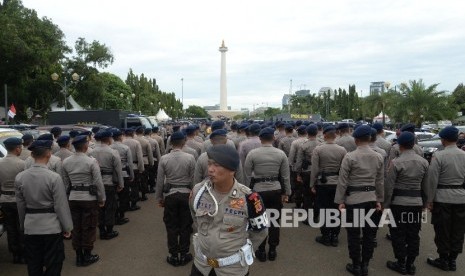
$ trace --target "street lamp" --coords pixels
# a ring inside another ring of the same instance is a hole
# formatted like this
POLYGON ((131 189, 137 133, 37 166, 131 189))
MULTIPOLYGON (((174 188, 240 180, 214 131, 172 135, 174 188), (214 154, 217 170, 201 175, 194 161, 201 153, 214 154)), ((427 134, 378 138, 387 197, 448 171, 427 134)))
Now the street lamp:
MULTIPOLYGON (((132 100, 131 101, 131 109, 133 109, 133 106, 134 100, 136 96, 133 92, 131 95, 132 100)), ((137 110, 137 107, 136 108, 137 110)))
POLYGON ((77 83, 79 80, 80 76, 75 72, 71 75, 71 83, 68 83, 68 79, 66 75, 67 72, 70 73, 72 72, 72 69, 66 70, 66 68, 63 72, 63 84, 57 82, 59 78, 59 75, 56 73, 52 73, 51 75, 51 79, 63 89, 61 91, 64 95, 64 107, 66 112, 67 110, 67 91, 69 87, 70 84, 77 83))

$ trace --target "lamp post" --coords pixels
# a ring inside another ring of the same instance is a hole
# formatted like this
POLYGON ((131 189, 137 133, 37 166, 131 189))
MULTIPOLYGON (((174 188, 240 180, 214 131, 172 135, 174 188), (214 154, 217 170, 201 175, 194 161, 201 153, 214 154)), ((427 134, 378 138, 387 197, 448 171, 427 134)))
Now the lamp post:
MULTIPOLYGON (((386 102, 385 104, 384 99, 382 99, 382 109, 383 117, 382 116, 383 123, 383 127, 385 124, 385 106, 386 102)), ((390 82, 385 82, 384 85, 386 88, 386 92, 384 93, 387 93, 390 86, 390 82)))
POLYGON ((67 110, 67 91, 69 87, 70 84, 77 83, 79 80, 80 76, 75 72, 71 75, 71 83, 68 83, 68 79, 66 75, 66 73, 70 73, 74 70, 70 69, 68 70, 65 68, 63 72, 63 84, 59 83, 58 80, 60 76, 56 73, 52 73, 51 75, 51 79, 63 89, 61 91, 64 95, 64 107, 66 112, 67 110))
MULTIPOLYGON (((136 96, 133 92, 131 95, 132 100, 131 101, 131 109, 133 109, 134 100, 136 96)), ((137 106, 136 109, 137 111, 137 106)))

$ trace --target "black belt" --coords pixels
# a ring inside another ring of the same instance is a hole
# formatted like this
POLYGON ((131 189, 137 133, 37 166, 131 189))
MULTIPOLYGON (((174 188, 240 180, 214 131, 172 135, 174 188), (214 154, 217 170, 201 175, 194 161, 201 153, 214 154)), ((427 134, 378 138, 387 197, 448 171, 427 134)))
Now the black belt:
POLYGON ((78 191, 88 191, 90 190, 90 186, 72 186, 71 190, 78 191))
POLYGON ((182 184, 167 184, 170 185, 171 188, 185 188, 190 189, 189 184, 186 185, 182 184))
POLYGON ((398 196, 415 197, 422 197, 422 193, 421 190, 414 190, 398 189, 394 189, 393 194, 393 196, 398 196))
POLYGON ((13 196, 15 195, 15 192, 13 191, 1 191, 1 194, 13 196))
POLYGON ((262 182, 269 182, 278 181, 279 179, 279 177, 275 176, 277 177, 270 177, 256 178, 252 178, 252 179, 255 183, 262 182))
POLYGON ((133 161, 133 164, 138 164, 138 161, 133 161))
POLYGON ((53 207, 49 207, 51 208, 37 208, 39 209, 26 208, 26 213, 29 214, 33 214, 50 213, 55 213, 55 211, 53 207))
POLYGON ((368 185, 366 186, 348 186, 346 190, 346 195, 350 195, 351 192, 369 192, 377 190, 375 186, 368 185))
POLYGON ((437 189, 465 189, 464 185, 445 185, 439 184, 437 187, 437 189))
POLYGON ((113 172, 107 172, 101 171, 101 175, 113 175, 113 172))
POLYGON ((331 176, 338 176, 339 174, 339 172, 322 172, 318 175, 321 176, 324 174, 326 177, 331 176))

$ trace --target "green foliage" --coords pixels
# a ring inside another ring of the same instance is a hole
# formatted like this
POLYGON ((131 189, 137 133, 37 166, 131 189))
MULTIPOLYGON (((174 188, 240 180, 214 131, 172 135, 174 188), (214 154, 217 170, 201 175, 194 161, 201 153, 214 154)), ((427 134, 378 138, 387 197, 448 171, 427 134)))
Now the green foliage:
POLYGON ((281 108, 277 108, 269 107, 264 111, 264 116, 267 118, 272 118, 272 117, 277 115, 283 112, 281 108))
POLYGON ((463 83, 460 83, 454 90, 452 94, 452 103, 455 104, 462 113, 463 114, 465 114, 465 87, 463 83))
POLYGON ((195 105, 190 105, 185 111, 185 116, 191 118, 205 118, 209 117, 209 116, 206 110, 202 107, 195 105))

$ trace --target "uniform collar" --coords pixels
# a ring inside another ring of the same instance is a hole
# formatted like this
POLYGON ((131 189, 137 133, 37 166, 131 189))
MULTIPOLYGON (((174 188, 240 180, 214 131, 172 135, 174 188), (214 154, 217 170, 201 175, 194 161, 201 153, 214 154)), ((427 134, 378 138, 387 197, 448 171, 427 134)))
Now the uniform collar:
POLYGON ((32 167, 35 167, 44 168, 48 170, 48 169, 47 165, 43 164, 35 163, 33 163, 32 167))

